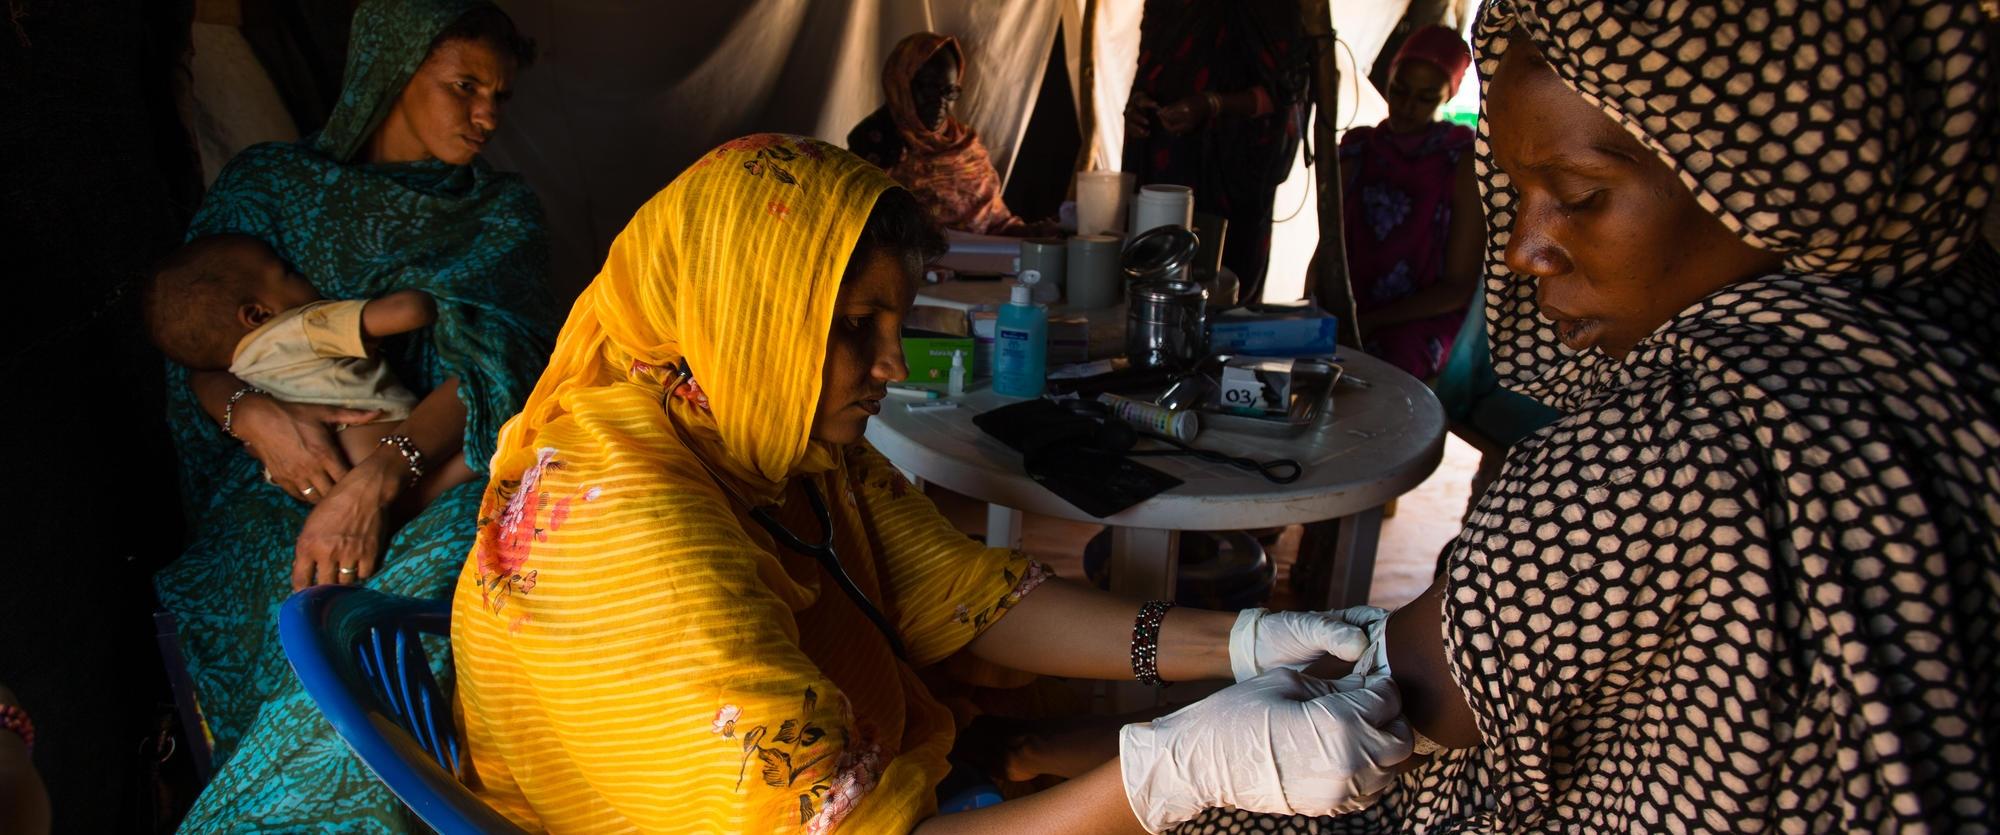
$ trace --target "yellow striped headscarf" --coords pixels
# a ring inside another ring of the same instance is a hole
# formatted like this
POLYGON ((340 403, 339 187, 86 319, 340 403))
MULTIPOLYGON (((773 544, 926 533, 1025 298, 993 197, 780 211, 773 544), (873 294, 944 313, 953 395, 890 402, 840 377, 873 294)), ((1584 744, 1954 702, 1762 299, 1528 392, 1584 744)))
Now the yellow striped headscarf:
POLYGON ((806 460, 833 307, 846 263, 878 196, 897 185, 880 169, 836 147, 805 137, 761 133, 728 142, 705 156, 642 207, 616 239, 603 270, 578 299, 557 341, 551 360, 519 416, 502 428, 495 463, 536 446, 537 431, 590 389, 624 381, 631 369, 613 367, 620 356, 660 369, 687 360, 706 395, 732 472, 777 483, 806 460))
POLYGON ((968 540, 865 441, 836 448, 809 438, 839 283, 876 200, 894 184, 877 167, 813 139, 763 134, 731 142, 704 157, 643 207, 616 240, 603 270, 577 302, 526 408, 502 430, 473 550, 454 593, 452 635, 470 783, 493 808, 525 827, 553 832, 904 832, 935 811, 934 788, 947 772, 955 720, 915 672, 961 650, 1038 583, 1043 573, 1021 554, 968 540), (883 635, 813 557, 779 545, 730 495, 737 492, 807 540, 827 529, 843 569, 908 651, 900 660, 883 635), (686 361, 701 391, 662 403, 666 370, 686 361), (826 528, 802 499, 808 485, 826 500, 826 528))

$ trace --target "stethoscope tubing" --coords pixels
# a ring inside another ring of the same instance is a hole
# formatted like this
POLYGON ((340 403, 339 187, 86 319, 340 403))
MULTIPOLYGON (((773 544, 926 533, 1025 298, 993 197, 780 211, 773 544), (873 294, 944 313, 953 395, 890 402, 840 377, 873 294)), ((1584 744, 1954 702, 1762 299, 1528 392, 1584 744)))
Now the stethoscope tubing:
POLYGON ((854 604, 879 630, 898 659, 909 662, 906 646, 884 614, 858 585, 844 568, 835 547, 835 533, 829 508, 817 485, 807 478, 802 484, 809 504, 822 530, 822 540, 817 543, 808 542, 791 531, 772 515, 770 506, 754 506, 728 485, 719 472, 699 453, 673 416, 669 401, 675 391, 693 378, 684 359, 668 377, 660 403, 668 423, 692 456, 726 496, 745 507, 749 516, 779 544, 799 554, 814 559, 835 581, 854 604))

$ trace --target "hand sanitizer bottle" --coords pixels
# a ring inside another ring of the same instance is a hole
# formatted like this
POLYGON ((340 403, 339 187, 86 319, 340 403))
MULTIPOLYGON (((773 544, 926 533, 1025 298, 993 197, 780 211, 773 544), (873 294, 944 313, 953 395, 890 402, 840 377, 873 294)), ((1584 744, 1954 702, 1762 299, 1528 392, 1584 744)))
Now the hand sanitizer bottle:
POLYGON ((960 397, 964 395, 967 370, 963 361, 963 351, 954 350, 948 378, 948 396, 955 397, 960 397))
POLYGON ((1026 398, 1039 397, 1043 392, 1046 380, 1046 343, 1047 319, 1045 309, 1033 303, 1033 286, 1041 279, 1038 270, 1025 270, 1012 288, 1010 302, 1000 308, 996 321, 994 391, 1004 396, 1026 398))

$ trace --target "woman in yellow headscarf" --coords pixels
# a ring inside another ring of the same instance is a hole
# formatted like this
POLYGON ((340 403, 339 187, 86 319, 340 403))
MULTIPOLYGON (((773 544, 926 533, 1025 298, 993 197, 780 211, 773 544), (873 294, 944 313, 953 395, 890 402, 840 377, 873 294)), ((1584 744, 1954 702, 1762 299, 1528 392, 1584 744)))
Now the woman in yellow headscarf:
POLYGON ((1041 674, 1117 678, 1129 669, 1167 679, 1252 678, 1209 700, 1235 715, 1261 717, 1253 734, 1221 721, 1162 721, 1137 728, 1120 761, 1038 796, 944 819, 946 828, 1061 822, 1082 832, 1156 829, 1192 814, 1186 803, 1325 810, 1387 779, 1273 739, 1352 739, 1375 760, 1399 759, 1393 692, 1380 680, 1333 687, 1286 671, 1330 654, 1356 658, 1367 640, 1342 614, 1174 611, 1148 603, 1135 634, 1131 605, 1057 580, 1017 551, 983 548, 957 531, 861 437, 889 382, 905 376, 899 332, 923 257, 938 246, 915 201, 877 168, 818 140, 764 134, 730 142, 701 159, 638 212, 573 310, 526 408, 502 429, 476 544, 457 586, 452 635, 473 786, 509 819, 548 831, 909 832, 934 814, 955 724, 915 672, 964 648, 986 661, 1041 674), (1186 775, 1191 748, 1260 766, 1256 775, 1186 775), (1252 792, 1256 778, 1281 772, 1347 775, 1341 787, 1314 780, 1292 792, 1252 792))

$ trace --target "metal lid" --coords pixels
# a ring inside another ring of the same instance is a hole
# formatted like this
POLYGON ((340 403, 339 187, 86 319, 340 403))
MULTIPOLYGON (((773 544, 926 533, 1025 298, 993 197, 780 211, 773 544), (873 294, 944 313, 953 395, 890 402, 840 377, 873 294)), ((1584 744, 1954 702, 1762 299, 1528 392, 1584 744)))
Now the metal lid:
POLYGON ((1124 248, 1121 261, 1125 274, 1136 279, 1178 275, 1192 262, 1199 249, 1199 240, 1195 233, 1185 227, 1171 225, 1156 227, 1133 238, 1124 248))
POLYGON ((1130 299, 1135 302, 1155 302, 1184 303, 1197 298, 1205 300, 1208 294, 1206 288, 1196 282, 1181 280, 1162 280, 1135 283, 1130 286, 1130 299))

